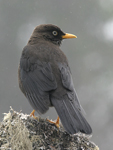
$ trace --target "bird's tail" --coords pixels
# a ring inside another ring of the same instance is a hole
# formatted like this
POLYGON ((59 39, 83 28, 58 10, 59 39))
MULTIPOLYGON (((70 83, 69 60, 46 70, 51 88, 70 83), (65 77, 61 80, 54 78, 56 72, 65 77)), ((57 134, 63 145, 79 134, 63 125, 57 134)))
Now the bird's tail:
POLYGON ((52 103, 56 110, 58 114, 65 129, 68 133, 73 134, 80 132, 87 134, 91 134, 92 132, 92 130, 90 126, 84 117, 81 112, 82 111, 78 109, 68 97, 69 96, 65 96, 60 99, 58 99, 54 97, 53 96, 51 100, 52 102, 52 103))

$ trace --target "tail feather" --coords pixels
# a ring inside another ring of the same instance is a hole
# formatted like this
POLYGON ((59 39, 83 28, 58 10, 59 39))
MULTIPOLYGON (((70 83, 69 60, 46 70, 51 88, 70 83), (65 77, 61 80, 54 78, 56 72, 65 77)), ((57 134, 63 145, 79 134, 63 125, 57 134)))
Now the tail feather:
POLYGON ((92 130, 90 126, 84 117, 79 109, 73 105, 73 102, 69 100, 71 99, 68 98, 68 96, 64 96, 66 97, 62 97, 62 99, 57 99, 54 97, 53 96, 51 100, 52 102, 52 103, 56 110, 58 114, 65 129, 68 133, 73 134, 80 132, 87 134, 91 134, 92 132, 92 130))

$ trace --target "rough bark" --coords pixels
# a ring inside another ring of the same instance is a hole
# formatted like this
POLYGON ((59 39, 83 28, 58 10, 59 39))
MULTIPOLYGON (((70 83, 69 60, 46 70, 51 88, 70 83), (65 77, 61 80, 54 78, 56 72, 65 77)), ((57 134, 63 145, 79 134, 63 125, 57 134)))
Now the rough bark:
POLYGON ((10 113, 5 114, 3 121, 0 124, 0 149, 5 150, 99 150, 98 146, 97 146, 92 142, 89 139, 91 138, 87 136, 79 133, 74 135, 70 135, 65 132, 62 126, 59 129, 54 125, 50 123, 45 119, 39 118, 35 119, 33 118, 28 115, 18 112, 15 111, 11 108, 9 112, 10 113))

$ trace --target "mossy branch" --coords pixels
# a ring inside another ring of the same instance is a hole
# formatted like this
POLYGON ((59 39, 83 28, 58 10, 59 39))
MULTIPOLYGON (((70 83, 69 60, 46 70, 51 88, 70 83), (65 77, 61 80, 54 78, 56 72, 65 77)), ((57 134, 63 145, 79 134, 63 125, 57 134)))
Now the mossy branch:
POLYGON ((59 130, 55 125, 54 125, 50 123, 45 119, 38 118, 37 120, 33 118, 28 115, 18 112, 15 111, 11 108, 9 112, 10 113, 5 114, 4 119, 0 124, 0 149, 5 150, 99 150, 98 146, 96 146, 93 142, 89 141, 89 137, 85 135, 81 134, 70 135, 65 132, 62 126, 61 127, 59 130))

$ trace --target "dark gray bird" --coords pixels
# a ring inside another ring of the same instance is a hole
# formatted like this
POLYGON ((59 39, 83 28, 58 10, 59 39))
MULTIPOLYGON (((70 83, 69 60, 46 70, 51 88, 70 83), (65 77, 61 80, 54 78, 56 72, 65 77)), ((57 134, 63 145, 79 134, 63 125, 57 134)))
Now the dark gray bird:
MULTIPOLYGON (((91 134, 92 130, 90 126, 82 114, 81 109, 81 107, 74 88, 72 77, 70 69, 67 58, 64 53, 63 53, 59 47, 61 43, 62 39, 69 38, 76 38, 76 36, 71 34, 64 33, 60 28, 54 25, 48 24, 43 24, 45 25, 40 25, 35 28, 27 44, 24 48, 22 52, 18 73, 19 79, 19 86, 21 90, 29 101, 34 110, 32 113, 34 116, 34 111, 36 110, 39 114, 43 114, 46 113, 50 106, 54 106, 57 112, 66 131, 71 134, 76 134, 74 133, 81 132, 87 134, 91 134)), ((58 124, 58 120, 57 118, 57 122, 58 124)))

